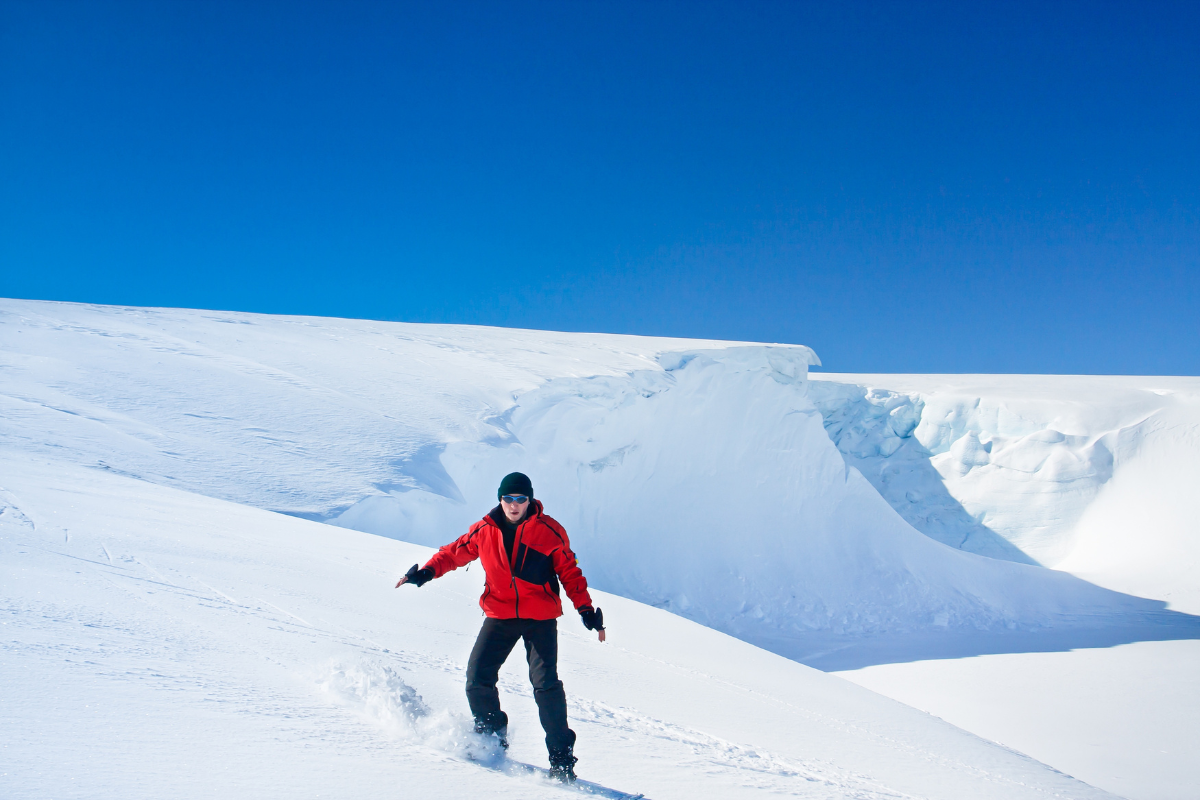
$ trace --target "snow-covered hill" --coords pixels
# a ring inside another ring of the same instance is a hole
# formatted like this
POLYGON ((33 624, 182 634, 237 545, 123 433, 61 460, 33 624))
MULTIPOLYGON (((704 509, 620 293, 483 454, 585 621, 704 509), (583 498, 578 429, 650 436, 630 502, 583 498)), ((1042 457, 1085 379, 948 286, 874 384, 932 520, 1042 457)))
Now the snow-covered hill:
POLYGON ((1162 611, 1162 604, 1106 591, 1066 574, 948 549, 911 527, 857 471, 847 468, 810 396, 806 370, 816 357, 805 348, 204 312, 7 301, 0 307, 5 379, 0 444, 21 453, 44 453, 188 491, 428 545, 449 542, 493 504, 497 477, 516 468, 530 473, 549 511, 566 525, 597 586, 669 610, 811 664, 844 666, 912 655, 938 640, 979 652, 1012 647, 1008 642, 1047 629, 1104 630, 1102 641, 1177 637, 1196 621, 1162 611), (970 630, 970 639, 943 633, 970 630))
MULTIPOLYGON (((989 796, 963 789, 962 775, 999 782, 996 796, 1023 796, 1009 778, 1053 795, 1091 796, 1076 783, 940 736, 876 698, 750 645, 827 669, 864 668, 853 679, 1032 752, 1043 745, 911 692, 912 673, 879 672, 979 654, 1056 654, 1128 643, 1190 645, 1199 638, 1195 480, 1200 380, 806 375, 816 356, 803 347, 0 300, 0 518, 5 544, 3 677, 22 687, 0 706, 5 733, 20 734, 4 752, 28 797, 85 777, 115 796, 123 780, 160 796, 171 771, 137 776, 139 748, 170 764, 202 764, 188 792, 210 795, 217 764, 246 795, 306 783, 332 788, 358 768, 361 795, 392 779, 435 779, 457 794, 533 791, 502 776, 470 772, 454 759, 461 732, 443 713, 462 706, 460 671, 476 624, 474 571, 413 594, 385 592, 386 578, 457 534, 494 504, 496 480, 513 468, 529 472, 549 512, 566 524, 587 573, 624 620, 607 651, 573 640, 578 717, 595 724, 596 753, 623 753, 594 778, 645 777, 651 796, 674 796, 668 763, 723 777, 721 797, 751 786, 807 796, 989 796), (287 766, 301 751, 316 759, 300 771, 257 771, 235 744, 271 740, 256 754, 287 766), (62 754, 82 753, 80 770, 55 778, 49 765, 62 754), (82 703, 95 722, 73 732, 71 717, 82 703), (411 608, 420 612, 385 625, 374 618, 411 608), (157 710, 167 696, 183 704, 176 718, 157 710), (860 738, 889 742, 881 751, 855 749, 860 738), (113 702, 91 704, 96 687, 113 702)), ((1134 696, 1153 708, 1189 709, 1168 691, 1134 696)), ((1004 701, 1049 731, 1016 688, 1004 701)), ((1187 786, 1192 773, 1174 761, 1167 787, 1187 786)), ((1096 752, 1131 750, 1120 736, 1096 752)), ((534 761, 536 736, 517 749, 534 761)))
MULTIPOLYGON (((467 731, 462 669, 478 626, 479 571, 459 571, 421 589, 391 589, 398 572, 429 555, 429 549, 187 493, 102 469, 9 452, 0 459, 0 681, 0 795, 11 800, 252 797, 564 797, 573 793, 530 779, 514 778, 464 759, 490 757, 467 731)), ((583 777, 608 787, 642 792, 656 800, 703 797, 920 798, 1101 798, 1107 795, 1034 761, 881 696, 654 608, 599 592, 609 625, 610 641, 601 646, 574 618, 561 622, 560 659, 583 777)), ((501 675, 502 699, 512 718, 513 759, 544 765, 540 726, 519 657, 501 675)))
MULTIPOLYGON (((949 545, 1002 558, 1037 559, 1111 589, 1168 602, 1171 609, 1200 613, 1200 494, 1200 378, 1156 377, 839 375, 816 374, 809 389, 847 463, 857 467, 908 522, 949 545)), ((1200 742, 1200 640, 1108 642, 1073 642, 1057 630, 1045 640, 1003 653, 965 658, 942 658, 931 648, 909 663, 881 663, 842 673, 844 677, 1046 761, 1067 772, 1133 799, 1191 800, 1200 776, 1193 754, 1200 742)))
POLYGON ((1200 377, 817 375, 808 389, 841 453, 912 526, 950 546, 999 558, 1038 562, 1080 575, 1110 588, 1169 601, 1172 608, 1200 613, 1200 533, 1200 496, 1190 488, 1200 482, 1200 377))

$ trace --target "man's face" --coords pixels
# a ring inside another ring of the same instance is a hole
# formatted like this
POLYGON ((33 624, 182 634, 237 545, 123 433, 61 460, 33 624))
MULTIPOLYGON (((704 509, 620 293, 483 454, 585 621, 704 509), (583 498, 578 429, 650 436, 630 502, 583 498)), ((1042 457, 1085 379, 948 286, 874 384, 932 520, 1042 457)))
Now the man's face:
POLYGON ((515 523, 524 515, 529 503, 529 497, 521 495, 506 495, 501 498, 501 506, 508 520, 515 523), (522 502, 515 502, 518 500, 522 502))

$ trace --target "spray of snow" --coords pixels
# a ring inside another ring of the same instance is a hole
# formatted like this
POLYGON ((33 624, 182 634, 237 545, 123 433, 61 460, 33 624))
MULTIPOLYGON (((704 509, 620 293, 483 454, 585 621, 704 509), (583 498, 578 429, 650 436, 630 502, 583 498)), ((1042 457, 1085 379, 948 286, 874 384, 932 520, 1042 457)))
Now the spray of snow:
POLYGON ((323 669, 316 681, 319 687, 336 701, 348 707, 392 737, 438 750, 460 758, 487 765, 497 765, 505 758, 496 738, 475 733, 471 720, 464 715, 442 710, 435 712, 430 709, 414 688, 407 684, 393 667, 368 659, 349 661, 333 660, 323 669))

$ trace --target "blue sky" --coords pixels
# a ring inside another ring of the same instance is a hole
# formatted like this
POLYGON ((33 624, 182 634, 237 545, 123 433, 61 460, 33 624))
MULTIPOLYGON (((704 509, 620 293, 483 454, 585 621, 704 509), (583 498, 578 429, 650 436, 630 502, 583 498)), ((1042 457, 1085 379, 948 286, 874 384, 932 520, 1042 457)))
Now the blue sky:
POLYGON ((536 3, 73 2, 0 0, 0 296, 801 343, 813 346, 832 371, 1200 374, 1200 5, 1193 3, 830 3, 570 2, 536 3))

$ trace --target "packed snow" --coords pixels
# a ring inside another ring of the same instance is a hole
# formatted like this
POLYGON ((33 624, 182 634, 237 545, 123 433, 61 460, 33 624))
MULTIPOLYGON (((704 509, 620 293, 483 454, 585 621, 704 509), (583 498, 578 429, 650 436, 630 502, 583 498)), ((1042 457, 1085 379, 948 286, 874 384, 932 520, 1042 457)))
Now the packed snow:
MULTIPOLYGON (((1200 378, 1164 377, 818 375, 809 388, 847 462, 858 468, 909 523, 949 545, 1002 558, 1037 560, 1111 589, 1167 602, 1170 609, 1200 614, 1200 497, 1193 488, 1200 482, 1200 378)), ((849 679, 1038 758, 1087 781, 1129 797, 1163 800, 1191 800, 1200 784, 1200 765, 1193 755, 1200 744, 1200 640, 1139 641, 1108 647, 1055 635, 1052 647, 939 660, 934 652, 907 663, 879 663, 840 673, 849 679)))
POLYGON ((860 685, 918 708, 981 736, 1033 756, 1069 774, 1125 797, 1164 800, 1193 800, 1200 778, 1196 757, 1200 711, 1200 640, 1125 643, 1114 647, 1004 654, 877 665, 839 674, 860 685))
MULTIPOLYGON (((479 626, 479 571, 458 571, 421 589, 391 589, 397 575, 432 552, 427 548, 200 496, 87 466, 11 453, 0 459, 4 512, 0 517, 2 732, 0 794, 6 798, 303 797, 559 797, 567 790, 495 770, 497 754, 471 733, 463 693, 463 665, 479 626)), ((658 609, 596 591, 611 633, 603 646, 571 616, 560 621, 560 672, 567 687, 580 776, 599 785, 656 798, 791 796, 821 798, 1100 798, 1109 796, 1030 759, 876 694, 658 609)), ((520 658, 513 658, 501 674, 502 699, 510 715, 511 758, 544 766, 542 735, 520 658)))
MULTIPOLYGON (((405 594, 383 590, 427 549, 450 540, 494 504, 498 476, 526 470, 548 511, 565 524, 592 585, 603 591, 615 646, 600 648, 570 615, 561 622, 572 720, 581 720, 581 775, 658 797, 768 790, 803 796, 1103 796, 1100 791, 796 662, 843 671, 862 684, 871 670, 1085 648, 1191 645, 1196 640, 1194 507, 1173 464, 1192 470, 1200 382, 1193 379, 964 379, 807 375, 817 356, 803 347, 0 300, 0 440, 8 625, 0 667, 22 687, 5 701, 5 772, 18 796, 119 794, 122 780, 150 795, 182 781, 195 796, 225 785, 256 796, 303 784, 335 795, 341 780, 367 796, 432 778, 450 794, 556 791, 461 761, 475 744, 462 732, 461 670, 478 622, 475 570, 405 594), (72 733, 69 715, 82 702, 91 724, 72 733), (1149 514, 1137 502, 1151 489, 1162 502, 1149 514), (78 770, 54 771, 63 758, 79 758, 78 770), (178 716, 162 712, 165 697, 178 700, 178 716), (1139 541, 1126 525, 1153 525, 1139 541), (280 767, 255 770, 256 753, 280 767)), ((514 752, 533 763, 540 745, 529 697, 514 752)), ((526 685, 513 674, 505 685, 514 710, 526 685)))

